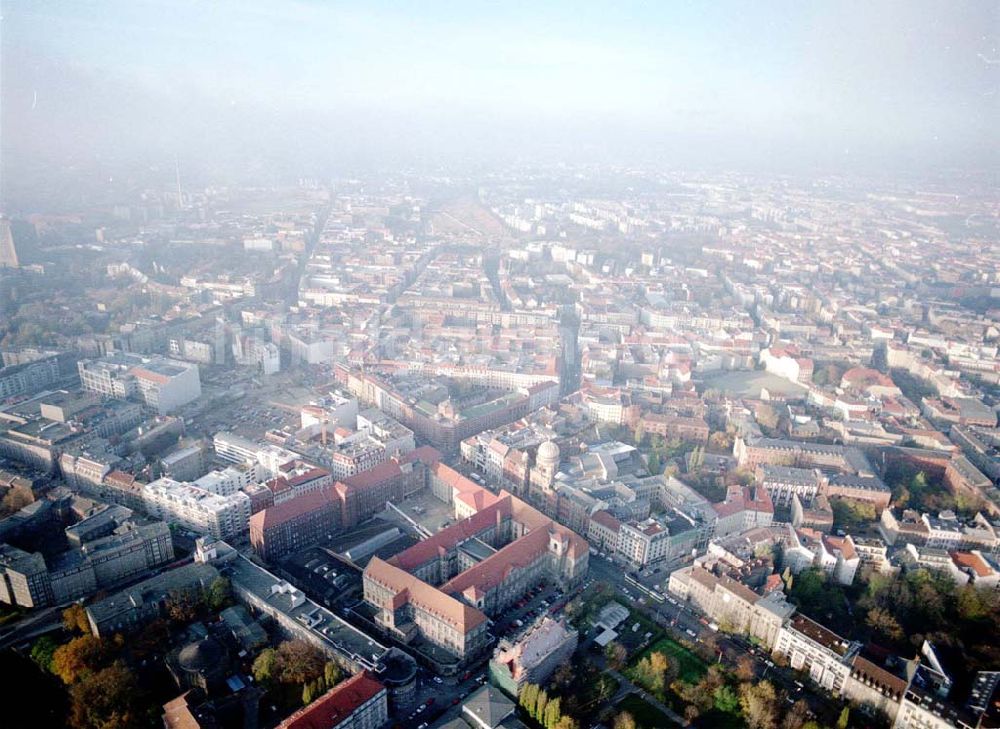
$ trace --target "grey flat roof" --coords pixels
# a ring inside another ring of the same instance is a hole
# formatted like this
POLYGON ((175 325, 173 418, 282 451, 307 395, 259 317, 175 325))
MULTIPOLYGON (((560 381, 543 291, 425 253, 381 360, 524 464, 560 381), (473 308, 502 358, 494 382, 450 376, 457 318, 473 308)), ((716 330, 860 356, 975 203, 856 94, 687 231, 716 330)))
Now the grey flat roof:
POLYGON ((235 585, 252 593, 260 600, 314 633, 317 638, 346 655, 357 656, 374 664, 390 650, 323 607, 305 597, 301 591, 297 590, 297 595, 304 598, 300 604, 293 606, 291 595, 286 592, 273 592, 272 587, 286 582, 241 555, 226 564, 230 571, 229 576, 235 585))

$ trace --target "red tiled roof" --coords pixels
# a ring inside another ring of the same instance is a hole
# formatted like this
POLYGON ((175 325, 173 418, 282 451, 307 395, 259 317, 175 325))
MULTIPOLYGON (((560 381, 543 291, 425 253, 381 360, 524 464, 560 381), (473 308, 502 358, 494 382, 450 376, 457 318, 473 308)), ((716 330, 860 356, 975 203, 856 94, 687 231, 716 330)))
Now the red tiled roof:
POLYGON ((978 577, 987 577, 992 574, 992 570, 986 562, 980 556, 969 552, 957 551, 953 551, 949 553, 954 563, 960 568, 967 568, 973 570, 978 577))
POLYGON ((496 524, 498 515, 505 517, 511 515, 510 499, 500 499, 469 517, 461 520, 392 557, 390 563, 404 570, 413 570, 437 557, 442 549, 449 550, 461 543, 478 535, 496 524))
POLYGON ((850 560, 855 559, 857 555, 853 545, 853 541, 849 538, 845 537, 829 536, 823 538, 829 551, 839 550, 845 560, 850 560))
POLYGON ((609 512, 603 510, 595 513, 591 517, 591 521, 595 522, 601 526, 618 533, 622 523, 609 512))
POLYGON ((878 386, 894 388, 895 384, 892 379, 877 370, 864 367, 855 367, 847 370, 843 375, 841 382, 857 387, 862 385, 866 387, 878 386))
POLYGON ((409 463, 419 461, 427 465, 431 465, 440 461, 442 454, 436 449, 430 446, 421 446, 414 450, 400 456, 399 461, 402 463, 409 463))
POLYGON ((497 502, 500 499, 496 495, 484 489, 474 492, 466 492, 457 495, 456 499, 471 507, 477 512, 497 502))
POLYGON ((783 581, 780 575, 776 574, 770 574, 765 583, 764 590, 766 594, 777 589, 783 589, 783 581))
POLYGON ((517 568, 527 568, 547 552, 549 535, 547 530, 538 529, 509 544, 477 564, 462 572, 450 581, 440 587, 440 591, 446 594, 464 593, 471 588, 478 594, 487 592, 500 584, 517 568))
POLYGON ((753 493, 749 487, 731 486, 727 493, 726 500, 712 505, 719 518, 723 518, 745 510, 756 511, 766 513, 774 513, 773 503, 765 488, 756 488, 753 493))
POLYGON ((398 463, 391 460, 380 464, 371 469, 359 473, 342 479, 348 491, 353 490, 366 488, 386 482, 402 474, 402 472, 398 463))
POLYGON ((480 611, 456 599, 403 570, 374 556, 364 571, 365 577, 385 587, 394 593, 393 604, 396 607, 409 602, 422 609, 435 615, 465 633, 486 621, 486 616, 480 611))
POLYGON ((305 493, 276 505, 264 509, 251 516, 250 521, 251 529, 264 530, 269 529, 299 517, 305 514, 322 508, 336 499, 332 488, 327 487, 305 493))
POLYGON ((330 472, 324 469, 316 467, 309 470, 299 475, 288 478, 288 483, 293 487, 300 484, 325 477, 330 475, 330 472))
POLYGON ((165 375, 151 371, 142 367, 134 367, 129 370, 129 374, 159 384, 168 384, 171 380, 171 378, 165 375))
POLYGON ((855 676, 868 680, 877 686, 886 688, 896 697, 900 696, 906 691, 907 681, 889 672, 860 655, 855 657, 852 666, 852 672, 855 676))
POLYGON ((483 488, 460 473, 443 463, 437 462, 431 466, 432 473, 440 480, 454 489, 462 492, 473 491, 482 489, 483 488))
POLYGON ((329 729, 342 723, 356 710, 384 690, 382 684, 363 671, 340 683, 312 703, 296 712, 280 724, 278 729, 329 729))
POLYGON ((264 484, 272 493, 277 494, 290 490, 291 486, 286 478, 281 476, 269 480, 264 484))
POLYGON ((134 476, 125 472, 118 470, 113 470, 105 476, 104 481, 115 485, 120 488, 126 489, 137 490, 141 487, 141 483, 137 481, 134 476))
POLYGON ((163 705, 164 712, 163 719, 166 729, 201 729, 201 724, 191 711, 187 698, 189 691, 170 701, 163 705))

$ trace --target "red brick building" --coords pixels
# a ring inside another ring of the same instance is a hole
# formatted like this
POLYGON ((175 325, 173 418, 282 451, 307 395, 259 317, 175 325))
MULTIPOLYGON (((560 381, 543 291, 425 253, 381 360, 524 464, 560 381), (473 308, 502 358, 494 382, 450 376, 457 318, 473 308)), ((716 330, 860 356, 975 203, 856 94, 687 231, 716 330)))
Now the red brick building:
POLYGON ((252 547, 265 560, 272 561, 291 552, 311 545, 331 534, 341 526, 341 504, 334 489, 329 487, 316 491, 311 491, 258 512, 250 518, 250 539, 252 547))

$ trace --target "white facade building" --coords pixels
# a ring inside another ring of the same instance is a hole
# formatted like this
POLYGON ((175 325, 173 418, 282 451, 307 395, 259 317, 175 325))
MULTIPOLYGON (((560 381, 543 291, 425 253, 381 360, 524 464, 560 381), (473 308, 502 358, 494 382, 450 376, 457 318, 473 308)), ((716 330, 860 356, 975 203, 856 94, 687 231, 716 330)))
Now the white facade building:
POLYGON ((669 552, 670 536, 668 529, 654 519, 650 518, 642 522, 633 522, 623 523, 619 529, 617 549, 618 554, 633 564, 641 567, 663 560, 669 552))
POLYGON ((144 486, 142 490, 143 505, 148 514, 170 523, 175 523, 193 531, 223 539, 238 538, 248 532, 251 512, 251 501, 249 496, 241 491, 224 496, 200 488, 193 483, 178 482, 168 478, 161 478, 144 486))
POLYGON ((81 360, 78 365, 81 383, 85 390, 116 399, 136 398, 153 408, 161 414, 167 414, 200 397, 201 393, 199 370, 196 364, 158 357, 144 357, 128 354, 116 354, 97 360, 81 360))

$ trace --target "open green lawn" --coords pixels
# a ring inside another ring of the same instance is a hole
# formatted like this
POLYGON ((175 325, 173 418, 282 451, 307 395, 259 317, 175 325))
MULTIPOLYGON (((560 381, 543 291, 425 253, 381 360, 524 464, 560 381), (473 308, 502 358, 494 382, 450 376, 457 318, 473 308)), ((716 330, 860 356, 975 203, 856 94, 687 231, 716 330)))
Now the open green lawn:
POLYGON ((628 711, 641 729, 660 729, 677 725, 671 719, 654 706, 650 704, 639 696, 633 693, 626 696, 616 707, 618 711, 628 711))
POLYGON ((707 666, 703 660, 691 651, 669 637, 663 637, 647 648, 634 658, 631 664, 633 666, 652 652, 661 652, 667 655, 670 660, 678 665, 678 677, 688 683, 696 683, 707 671, 707 666))

